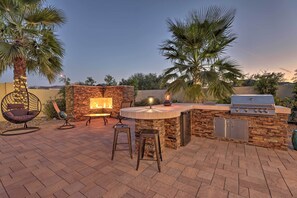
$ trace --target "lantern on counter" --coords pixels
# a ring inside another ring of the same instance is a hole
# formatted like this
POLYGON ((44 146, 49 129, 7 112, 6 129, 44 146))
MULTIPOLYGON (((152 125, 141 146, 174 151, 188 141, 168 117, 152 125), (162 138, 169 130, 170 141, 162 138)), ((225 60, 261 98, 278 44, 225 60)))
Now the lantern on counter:
POLYGON ((171 98, 170 94, 166 93, 168 94, 165 94, 165 99, 163 104, 165 105, 163 106, 171 106, 171 103, 172 105, 170 98, 171 100, 171 98))

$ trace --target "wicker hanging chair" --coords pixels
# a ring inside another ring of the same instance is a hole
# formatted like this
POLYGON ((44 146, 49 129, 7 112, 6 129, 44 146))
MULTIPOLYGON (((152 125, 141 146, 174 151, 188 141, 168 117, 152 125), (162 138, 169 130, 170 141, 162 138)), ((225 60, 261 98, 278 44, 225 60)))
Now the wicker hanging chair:
POLYGON ((42 106, 40 101, 38 97, 35 95, 31 93, 26 89, 23 99, 21 101, 23 102, 18 102, 17 97, 18 93, 15 91, 8 94, 2 99, 1 104, 1 111, 4 118, 8 121, 15 124, 24 124, 24 127, 5 131, 0 135, 12 135, 28 133, 33 132, 39 130, 39 127, 28 127, 26 123, 34 119, 41 111, 42 106))

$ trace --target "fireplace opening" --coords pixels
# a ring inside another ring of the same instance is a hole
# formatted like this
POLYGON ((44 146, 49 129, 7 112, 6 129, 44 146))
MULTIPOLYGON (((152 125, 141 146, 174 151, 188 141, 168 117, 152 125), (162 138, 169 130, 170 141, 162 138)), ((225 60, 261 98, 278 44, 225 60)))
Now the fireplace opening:
POLYGON ((112 103, 112 98, 90 98, 90 109, 111 109, 113 108, 112 103))

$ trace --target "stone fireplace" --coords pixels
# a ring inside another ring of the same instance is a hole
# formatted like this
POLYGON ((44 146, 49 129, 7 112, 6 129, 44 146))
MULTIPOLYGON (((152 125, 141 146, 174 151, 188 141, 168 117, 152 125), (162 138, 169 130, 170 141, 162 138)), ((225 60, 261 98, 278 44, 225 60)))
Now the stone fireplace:
POLYGON ((83 115, 91 113, 104 113, 119 112, 121 105, 122 101, 134 101, 134 86, 95 86, 75 85, 71 85, 66 87, 66 110, 67 114, 72 114, 75 121, 85 120, 83 115))

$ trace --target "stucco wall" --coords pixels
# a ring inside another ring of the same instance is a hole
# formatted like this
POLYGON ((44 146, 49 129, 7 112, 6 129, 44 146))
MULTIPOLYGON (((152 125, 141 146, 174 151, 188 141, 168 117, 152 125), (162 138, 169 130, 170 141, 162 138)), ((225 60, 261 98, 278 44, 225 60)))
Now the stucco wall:
POLYGON ((8 93, 13 91, 13 84, 11 83, 0 83, 0 99, 2 100, 3 97, 8 93))
MULTIPOLYGON (((166 90, 138 90, 137 95, 135 99, 136 102, 138 102, 148 97, 148 96, 152 96, 157 98, 163 101, 166 90)), ((290 84, 290 85, 280 85, 277 91, 277 97, 283 98, 292 96, 292 92, 293 88, 294 85, 290 84)), ((234 90, 236 94, 255 94, 257 93, 254 89, 253 87, 235 87, 234 90)), ((174 99, 180 101, 188 101, 184 98, 184 94, 181 92, 178 93, 173 95, 172 97, 173 101, 174 99)), ((208 97, 208 100, 212 100, 214 98, 208 97)))
MULTIPOLYGON (((29 89, 29 93, 30 92, 36 95, 40 100, 42 104, 47 103, 45 102, 51 99, 54 99, 60 96, 58 95, 59 89, 48 89, 50 90, 46 89, 29 89)), ((42 114, 43 116, 43 113, 42 114)))

